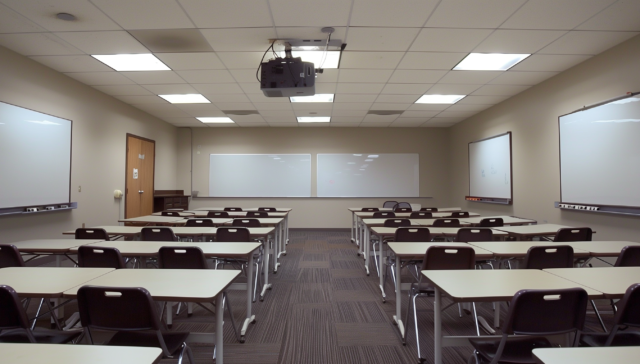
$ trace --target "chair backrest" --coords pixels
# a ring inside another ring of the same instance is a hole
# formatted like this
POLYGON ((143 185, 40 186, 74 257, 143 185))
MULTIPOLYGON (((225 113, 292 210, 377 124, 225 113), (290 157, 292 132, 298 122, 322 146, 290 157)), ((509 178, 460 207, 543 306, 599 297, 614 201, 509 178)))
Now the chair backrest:
POLYGON ((411 204, 407 202, 399 202, 393 207, 396 208, 411 208, 411 204))
POLYGON ((406 212, 412 212, 412 208, 410 207, 395 207, 394 210, 394 212, 401 212, 399 213, 406 212))
POLYGON ((383 204, 383 208, 392 208, 399 202, 395 201, 385 201, 383 204))
POLYGON ((375 212, 379 211, 379 208, 375 207, 363 207, 361 210, 361 212, 375 212))
POLYGON ((174 247, 166 246, 159 249, 159 257, 158 261, 160 269, 206 269, 208 268, 203 251, 198 247, 174 247))
POLYGON ((126 267, 124 260, 120 252, 117 248, 109 247, 103 247, 88 245, 85 245, 78 247, 78 267, 105 268, 110 268, 121 269, 126 267))
POLYGON ((432 218, 432 214, 431 212, 421 211, 414 211, 416 212, 412 212, 410 216, 410 219, 419 219, 432 218))
POLYGON ((437 212, 438 210, 438 208, 436 207, 423 207, 419 210, 421 211, 432 212, 437 212))
POLYGON ((273 212, 277 212, 277 209, 274 207, 260 207, 259 206, 258 211, 273 212))
POLYGON ((428 228, 409 228, 403 227, 397 229, 395 233, 394 242, 430 242, 431 240, 430 232, 428 228))
POLYGON ((446 219, 443 218, 434 220, 432 227, 460 227, 460 223, 458 219, 446 219))
POLYGON ((480 227, 499 227, 504 226, 504 220, 501 218, 485 218, 481 220, 479 224, 480 227))
POLYGON ((460 228, 457 233, 455 240, 459 242, 468 242, 489 241, 493 241, 493 233, 491 229, 485 228, 460 228))
POLYGON ((475 252, 473 248, 469 247, 457 247, 435 246, 430 246, 427 250, 423 259, 422 270, 450 270, 475 269, 475 252))
POLYGON ((179 212, 175 211, 162 211, 161 214, 161 216, 168 216, 179 217, 181 216, 179 212))
POLYGON ((572 246, 562 245, 556 246, 534 246, 530 247, 524 260, 523 268, 528 269, 540 269, 563 268, 573 268, 573 258, 574 252, 572 246))
POLYGON ((373 218, 393 218, 396 216, 394 212, 387 211, 384 211, 380 212, 374 212, 373 214, 373 218))
POLYGON ((141 241, 178 241, 178 237, 174 234, 172 229, 168 227, 145 227, 141 229, 141 241))
POLYGON ((640 246, 625 246, 622 250, 616 261, 614 265, 618 267, 632 267, 630 266, 636 267, 640 266, 640 246))
POLYGON ((627 288, 624 296, 617 304, 618 309, 614 317, 614 328, 617 326, 623 326, 640 327, 640 304, 640 283, 636 283, 627 288))
POLYGON ((189 218, 191 219, 187 219, 185 226, 190 227, 215 227, 213 221, 207 218, 189 218))
POLYGON ((465 212, 459 211, 453 211, 455 212, 451 212, 451 217, 456 218, 462 218, 469 217, 469 212, 463 211, 465 212))
POLYGON ((242 208, 238 207, 226 207, 225 206, 224 211, 243 211, 242 208))
POLYGON ((251 242, 250 233, 247 228, 239 227, 221 227, 217 229, 216 236, 216 240, 222 242, 251 242))
POLYGON ((99 228, 78 228, 75 232, 75 239, 82 239, 101 240, 110 241, 109 237, 105 229, 99 228))
POLYGON ((407 226, 411 226, 411 223, 409 219, 389 219, 385 220, 384 225, 386 227, 396 227, 407 226))
POLYGON ((592 241, 592 232, 591 228, 585 227, 579 227, 577 228, 562 228, 558 230, 554 238, 554 242, 560 242, 583 241, 592 241))
POLYGON ((252 217, 265 218, 269 217, 268 212, 260 211, 249 211, 246 213, 246 217, 252 217))
POLYGON ((0 331, 7 329, 14 329, 21 328, 25 330, 26 335, 31 343, 35 343, 36 341, 29 327, 29 322, 26 313, 16 292, 12 287, 5 285, 0 285, 0 331))
POLYGON ((209 211, 207 214, 207 218, 223 218, 228 217, 230 216, 228 212, 224 211, 209 211))
POLYGON ((7 244, 0 244, 0 268, 11 267, 21 267, 25 266, 23 259, 19 251, 15 245, 7 244))
POLYGON ((253 218, 249 218, 249 219, 244 218, 242 219, 234 219, 232 225, 232 226, 253 227, 261 227, 260 221, 257 219, 253 218))

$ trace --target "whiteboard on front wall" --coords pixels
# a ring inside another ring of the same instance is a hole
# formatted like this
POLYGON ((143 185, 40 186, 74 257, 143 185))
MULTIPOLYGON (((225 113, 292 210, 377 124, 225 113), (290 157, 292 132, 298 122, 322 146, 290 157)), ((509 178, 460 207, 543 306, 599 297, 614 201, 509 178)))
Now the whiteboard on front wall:
POLYGON ((511 144, 511 132, 469 143, 469 195, 475 197, 512 199, 511 144))

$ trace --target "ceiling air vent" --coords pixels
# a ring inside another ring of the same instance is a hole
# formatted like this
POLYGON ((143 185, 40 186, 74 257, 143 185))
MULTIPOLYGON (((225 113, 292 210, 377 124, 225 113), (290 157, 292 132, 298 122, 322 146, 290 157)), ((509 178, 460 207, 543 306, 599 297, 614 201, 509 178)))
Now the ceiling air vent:
POLYGON ((256 110, 222 110, 222 112, 228 115, 257 115, 260 113, 256 110))
POLYGON ((380 116, 389 115, 398 115, 403 113, 405 111, 403 110, 369 110, 367 114, 374 115, 382 115, 380 116))

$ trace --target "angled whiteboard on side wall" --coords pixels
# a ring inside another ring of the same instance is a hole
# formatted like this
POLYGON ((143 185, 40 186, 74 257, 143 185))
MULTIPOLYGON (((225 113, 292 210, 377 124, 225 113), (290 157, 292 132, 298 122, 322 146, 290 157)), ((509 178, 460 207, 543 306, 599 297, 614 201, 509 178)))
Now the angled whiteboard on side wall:
POLYGON ((512 197, 511 145, 511 131, 507 133, 476 141, 469 143, 469 194, 471 198, 478 198, 480 202, 511 203, 512 197))
POLYGON ((323 197, 419 197, 419 154, 396 154, 362 153, 360 154, 317 154, 317 197, 323 197))
POLYGON ((210 154, 209 186, 209 197, 311 197, 311 154, 210 154))

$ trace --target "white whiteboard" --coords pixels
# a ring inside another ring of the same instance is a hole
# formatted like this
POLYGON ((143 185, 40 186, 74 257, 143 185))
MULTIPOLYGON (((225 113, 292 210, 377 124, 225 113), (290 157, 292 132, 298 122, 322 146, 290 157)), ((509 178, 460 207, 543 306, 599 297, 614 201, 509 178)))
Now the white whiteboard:
POLYGON ((362 153, 360 154, 317 154, 317 197, 323 197, 419 197, 419 154, 386 154, 362 153))
POLYGON ((72 121, 64 119, 0 102, 0 208, 23 207, 29 206, 66 203, 70 203, 71 139, 72 121))
POLYGON ((210 154, 209 184, 209 197, 311 197, 311 154, 210 154))
POLYGON ((512 199, 511 170, 511 133, 509 133, 499 135, 486 139, 469 143, 469 195, 475 197, 493 198, 512 199))
POLYGON ((640 206, 640 189, 637 184, 640 179, 640 96, 632 96, 598 106, 559 117, 560 137, 561 201, 566 202, 616 206, 640 206))

